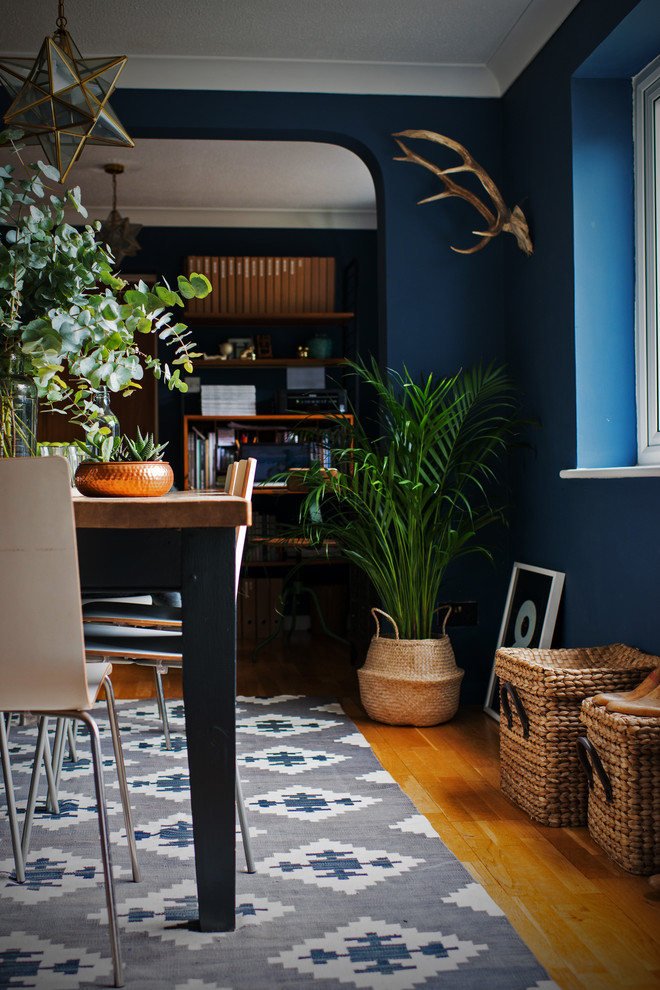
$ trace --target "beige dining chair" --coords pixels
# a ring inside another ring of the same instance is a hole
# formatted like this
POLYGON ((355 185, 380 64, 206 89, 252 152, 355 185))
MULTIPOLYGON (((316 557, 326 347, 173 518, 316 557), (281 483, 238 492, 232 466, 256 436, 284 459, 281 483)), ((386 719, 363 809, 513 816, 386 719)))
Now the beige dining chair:
MULTIPOLYGON (((169 667, 180 668, 183 660, 181 642, 181 607, 157 606, 129 603, 96 601, 83 606, 86 650, 88 657, 100 657, 116 662, 126 662, 152 667, 154 672, 159 710, 161 717, 166 748, 172 748, 161 676, 169 667)), ((257 463, 255 458, 247 458, 235 463, 227 493, 251 500, 257 463)), ((237 768, 236 775, 236 802, 248 872, 255 872, 255 868, 245 810, 240 777, 237 768)), ((237 527, 235 549, 235 591, 237 595, 247 526, 237 527)))
POLYGON ((62 458, 0 458, 0 629, 0 713, 30 713, 42 716, 22 837, 20 843, 4 717, 0 715, 0 743, 5 784, 10 812, 10 825, 18 879, 24 878, 24 861, 27 854, 49 716, 81 721, 89 731, 115 983, 123 987, 123 972, 112 868, 99 730, 91 711, 97 699, 105 690, 134 880, 140 880, 126 775, 112 689, 108 676, 112 666, 107 662, 87 663, 85 655, 75 527, 68 463, 62 458))

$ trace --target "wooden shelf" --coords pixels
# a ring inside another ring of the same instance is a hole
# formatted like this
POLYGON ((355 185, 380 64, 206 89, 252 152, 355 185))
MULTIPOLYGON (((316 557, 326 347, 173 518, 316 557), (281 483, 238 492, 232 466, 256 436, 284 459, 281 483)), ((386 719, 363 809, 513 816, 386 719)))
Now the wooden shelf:
POLYGON ((334 424, 338 418, 353 424, 353 414, 334 413, 332 412, 322 413, 318 412, 312 413, 302 411, 298 413, 281 413, 249 415, 245 414, 229 414, 225 413, 208 415, 196 414, 184 414, 184 433, 187 437, 188 429, 188 424, 196 421, 207 422, 222 420, 225 424, 245 429, 264 429, 276 431, 291 425, 306 422, 334 424))
POLYGON ((307 359, 292 357, 290 358, 266 358, 252 360, 248 359, 231 359, 223 360, 219 358, 209 358, 197 359, 193 361, 193 367, 201 370, 219 368, 224 370, 241 369, 263 370, 271 368, 304 367, 315 367, 338 366, 346 364, 346 358, 307 359))
MULTIPOLYGON (((302 537, 272 536, 255 536, 250 538, 250 544, 263 544, 287 548, 307 548, 312 547, 310 540, 302 537)), ((322 547, 336 547, 338 544, 333 540, 325 540, 322 547)), ((319 556, 323 551, 319 546, 318 551, 319 556)))
POLYGON ((298 567, 300 565, 315 567, 333 565, 348 565, 349 561, 342 557, 312 557, 302 556, 300 557, 291 557, 275 561, 264 561, 244 559, 242 566, 247 569, 254 569, 258 568, 271 569, 281 569, 298 567))
POLYGON ((267 326, 334 325, 343 325, 348 323, 355 317, 353 312, 293 313, 190 313, 184 312, 183 319, 188 325, 227 326, 267 326))

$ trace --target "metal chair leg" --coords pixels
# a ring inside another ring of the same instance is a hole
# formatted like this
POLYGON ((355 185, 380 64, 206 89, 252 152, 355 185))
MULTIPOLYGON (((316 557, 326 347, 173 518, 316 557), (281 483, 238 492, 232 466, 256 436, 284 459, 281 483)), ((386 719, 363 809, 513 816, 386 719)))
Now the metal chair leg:
POLYGON ((25 881, 24 863, 21 846, 21 839, 10 764, 5 718, 5 714, 0 712, 0 751, 7 803, 12 845, 14 857, 16 878, 17 882, 21 883, 25 881))
POLYGON ((242 837, 244 851, 248 873, 256 873, 256 868, 252 852, 249 831, 249 827, 246 816, 241 782, 238 767, 236 765, 235 788, 235 797, 242 837))
POLYGON ((73 720, 69 720, 67 728, 67 733, 69 748, 69 758, 72 763, 77 763, 78 760, 76 742, 75 723, 73 720))
POLYGON ((57 800, 59 789, 64 753, 64 740, 70 720, 58 716, 56 723, 56 729, 53 743, 52 754, 52 766, 55 785, 55 794, 49 793, 46 804, 46 810, 53 813, 57 814, 59 810, 57 800))
POLYGON ((106 893, 106 899, 114 972, 115 986, 120 988, 124 985, 122 960, 111 857, 105 793, 102 771, 102 761, 99 732, 95 720, 85 712, 80 712, 77 716, 84 722, 88 729, 92 754, 102 856, 106 893))
POLYGON ((106 676, 103 682, 105 693, 118 777, 128 843, 132 866, 133 880, 137 883, 140 879, 140 870, 138 862, 135 835, 135 830, 133 825, 129 791, 117 717, 114 693, 110 679, 106 676))
POLYGON ((157 699, 158 707, 162 723, 163 732, 165 739, 166 749, 171 750, 171 743, 166 705, 165 702, 162 678, 161 674, 158 668, 154 667, 154 674, 156 686, 157 699))
POLYGON ((27 859, 36 804, 42 760, 45 768, 48 782, 49 797, 53 806, 53 813, 58 814, 57 788, 52 768, 52 763, 48 738, 48 719, 45 715, 40 717, 39 724, 39 729, 25 815, 22 838, 22 853, 24 861, 27 859))

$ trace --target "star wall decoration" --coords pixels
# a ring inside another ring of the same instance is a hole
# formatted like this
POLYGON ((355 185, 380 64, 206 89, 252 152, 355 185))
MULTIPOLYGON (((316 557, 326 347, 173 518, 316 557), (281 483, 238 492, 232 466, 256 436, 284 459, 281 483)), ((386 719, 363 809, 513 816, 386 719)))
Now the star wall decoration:
POLYGON ((14 99, 4 117, 5 124, 18 127, 30 138, 39 142, 49 163, 58 169, 62 183, 86 144, 133 147, 134 143, 107 102, 128 59, 124 56, 84 59, 68 32, 60 3, 56 33, 51 37, 46 37, 35 61, 23 58, 8 58, 0 61, 0 82, 14 99))

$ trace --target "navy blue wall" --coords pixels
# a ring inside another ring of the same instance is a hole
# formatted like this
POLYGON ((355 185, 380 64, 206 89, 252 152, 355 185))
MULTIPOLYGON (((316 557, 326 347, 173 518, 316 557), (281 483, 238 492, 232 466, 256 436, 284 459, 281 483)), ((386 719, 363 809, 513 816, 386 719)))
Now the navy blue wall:
MULTIPOLYGON (((376 243, 377 290, 372 301, 377 321, 368 336, 378 342, 381 359, 397 370, 405 363, 412 373, 448 374, 479 360, 503 359, 504 308, 502 290, 505 259, 518 249, 501 238, 480 253, 467 257, 451 252, 450 243, 463 248, 475 243, 470 232, 482 221, 472 206, 453 200, 418 207, 417 200, 440 191, 440 182, 420 167, 393 161, 399 151, 391 133, 405 129, 429 129, 444 133, 464 144, 513 198, 520 192, 508 188, 500 173, 502 131, 501 100, 344 96, 289 94, 135 91, 113 93, 112 104, 132 137, 190 138, 193 154, 195 138, 316 140, 343 145, 363 158, 374 178, 379 210, 376 243)), ((467 668, 462 700, 479 703, 484 698, 503 602, 510 561, 502 533, 492 538, 501 542, 500 571, 483 561, 460 566, 447 581, 446 598, 478 600, 480 622, 476 628, 457 629, 452 634, 458 662, 467 668)), ((209 243, 209 232, 201 230, 192 252, 204 250, 197 243, 209 243)), ((417 142, 415 149, 430 157, 434 151, 427 142, 417 142)), ((449 165, 458 162, 451 154, 440 149, 439 160, 449 165)), ((150 269, 144 251, 130 264, 150 269)), ((228 245, 231 232, 221 232, 228 245)), ((139 238, 144 245, 146 230, 139 238)))
MULTIPOLYGON (((574 646, 623 641, 660 654, 660 625, 657 619, 657 578, 660 553, 659 501, 660 479, 561 480, 558 471, 576 466, 576 331, 580 354, 583 348, 582 326, 574 321, 574 295, 581 301, 584 282, 575 287, 572 167, 571 75, 631 76, 660 52, 660 12, 656 2, 582 0, 574 12, 503 99, 505 130, 504 171, 509 179, 526 190, 536 250, 531 261, 516 257, 507 267, 510 316, 506 330, 507 356, 526 394, 528 410, 538 416, 542 425, 533 437, 534 457, 515 467, 516 508, 511 535, 513 558, 566 572, 563 614, 558 632, 561 645, 574 646), (637 6, 637 10, 601 48, 623 18, 637 6), (580 68, 597 47, 587 71, 580 68)), ((632 333, 632 278, 619 276, 630 270, 630 239, 626 237, 618 270, 592 272, 596 280, 622 282, 618 302, 625 307, 626 333, 632 333)), ((620 321, 610 322, 601 314, 601 324, 588 328, 602 352, 621 353, 620 321)), ((631 181, 619 185, 619 200, 631 202, 631 181)), ((580 370, 587 374, 587 388, 598 389, 587 363, 580 370)), ((602 179, 597 155, 592 162, 594 184, 602 179)), ((603 195, 601 213, 616 212, 603 195)), ((620 364, 620 375, 630 379, 629 363, 620 364)), ((589 307, 581 306, 582 318, 590 318, 589 307)), ((579 209, 574 222, 583 223, 579 209)), ((613 388, 608 380, 601 388, 613 388)))
POLYGON ((113 94, 112 105, 133 137, 166 138, 313 140, 342 144, 364 159, 374 178, 378 203, 379 326, 388 363, 399 367, 404 360, 413 371, 453 371, 459 364, 499 352, 500 310, 491 304, 501 286, 501 247, 497 242, 487 250, 490 257, 464 258, 450 251, 448 243, 468 245, 473 241, 469 232, 479 220, 473 209, 456 201, 417 206, 416 200, 440 190, 439 182, 422 168, 392 161, 398 150, 391 133, 408 128, 426 128, 450 135, 466 146, 498 176, 501 153, 501 106, 498 100, 480 100, 245 93, 202 93, 126 90, 113 94))

